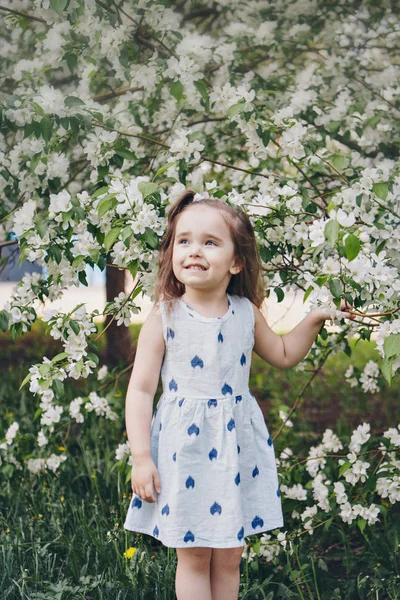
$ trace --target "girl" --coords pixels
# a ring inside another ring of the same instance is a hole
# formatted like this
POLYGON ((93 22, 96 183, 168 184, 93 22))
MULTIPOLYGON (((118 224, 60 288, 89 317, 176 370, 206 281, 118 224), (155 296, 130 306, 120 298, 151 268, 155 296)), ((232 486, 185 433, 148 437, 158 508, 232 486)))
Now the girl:
POLYGON ((155 294, 155 306, 141 329, 135 361, 126 397, 126 427, 133 461, 132 476, 133 495, 124 525, 125 529, 147 533, 177 551, 176 593, 178 600, 233 600, 238 597, 241 558, 246 536, 282 527, 283 519, 273 443, 260 408, 248 387, 252 350, 271 365, 284 369, 294 366, 306 356, 327 315, 320 309, 313 310, 289 333, 281 337, 272 332, 259 309, 264 299, 262 269, 252 226, 246 214, 215 198, 199 198, 190 190, 184 193, 169 212, 167 231, 160 248, 158 277, 155 294), (153 400, 161 370, 163 392, 152 419, 153 400))

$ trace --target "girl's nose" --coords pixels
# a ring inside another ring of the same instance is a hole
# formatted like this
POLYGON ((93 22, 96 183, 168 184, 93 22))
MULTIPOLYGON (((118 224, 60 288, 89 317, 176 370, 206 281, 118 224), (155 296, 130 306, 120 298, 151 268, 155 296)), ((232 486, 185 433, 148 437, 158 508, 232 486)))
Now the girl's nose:
POLYGON ((191 256, 197 256, 202 254, 200 245, 192 244, 189 254, 191 256))

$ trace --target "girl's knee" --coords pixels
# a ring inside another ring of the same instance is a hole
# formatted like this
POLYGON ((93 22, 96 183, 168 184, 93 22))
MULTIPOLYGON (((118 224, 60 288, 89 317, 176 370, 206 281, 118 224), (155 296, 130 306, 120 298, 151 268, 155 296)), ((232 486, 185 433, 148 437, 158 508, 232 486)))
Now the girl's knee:
POLYGON ((214 569, 227 571, 233 571, 237 570, 240 566, 241 561, 243 552, 243 547, 236 548, 213 548, 212 553, 211 564, 214 569))
POLYGON ((211 560, 212 552, 212 548, 178 548, 176 549, 178 560, 180 563, 190 567, 200 569, 204 569, 209 568, 211 560))

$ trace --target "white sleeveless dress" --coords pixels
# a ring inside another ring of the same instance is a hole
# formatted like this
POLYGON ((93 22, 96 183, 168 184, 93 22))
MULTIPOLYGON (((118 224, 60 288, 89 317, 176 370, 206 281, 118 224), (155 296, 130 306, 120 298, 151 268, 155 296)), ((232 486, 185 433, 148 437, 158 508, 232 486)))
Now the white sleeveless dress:
POLYGON ((161 371, 163 391, 153 416, 151 427, 151 454, 160 476, 161 490, 156 503, 148 503, 133 494, 124 524, 125 529, 148 534, 156 538, 168 547, 201 547, 224 548, 244 546, 246 537, 283 526, 281 499, 273 444, 261 410, 249 387, 249 375, 254 337, 254 313, 250 300, 227 293, 229 308, 223 317, 204 317, 180 299, 172 301, 172 312, 167 312, 167 303, 160 302, 160 306, 166 350, 161 371))

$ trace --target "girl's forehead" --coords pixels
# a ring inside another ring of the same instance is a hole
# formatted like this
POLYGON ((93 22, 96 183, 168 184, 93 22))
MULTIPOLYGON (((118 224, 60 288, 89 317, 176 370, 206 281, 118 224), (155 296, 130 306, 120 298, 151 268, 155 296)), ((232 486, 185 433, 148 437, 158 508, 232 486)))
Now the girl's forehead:
POLYGON ((229 229, 221 211, 211 207, 202 205, 204 206, 191 206, 182 212, 178 217, 175 232, 178 233, 181 231, 195 230, 215 228, 221 233, 225 233, 229 234, 229 229))

